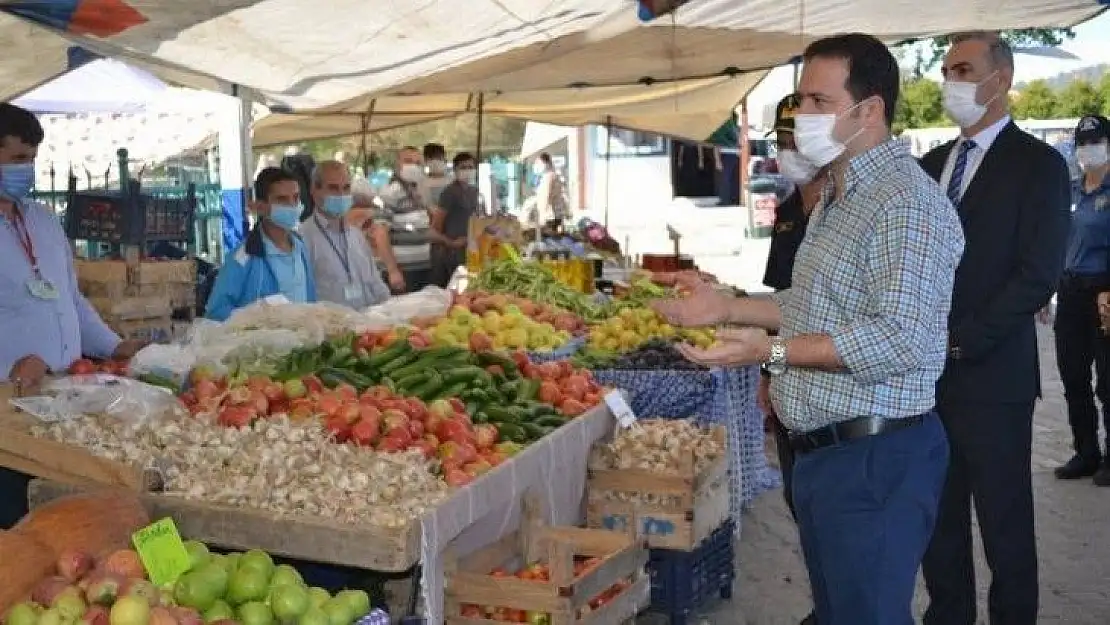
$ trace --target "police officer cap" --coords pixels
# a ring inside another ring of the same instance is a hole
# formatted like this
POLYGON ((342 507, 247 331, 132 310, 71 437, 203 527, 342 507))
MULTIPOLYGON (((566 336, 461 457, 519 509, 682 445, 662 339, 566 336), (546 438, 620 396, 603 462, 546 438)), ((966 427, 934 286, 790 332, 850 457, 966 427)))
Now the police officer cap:
POLYGON ((1099 115, 1092 115, 1081 118, 1075 130, 1075 143, 1079 144, 1096 143, 1102 141, 1110 140, 1110 120, 1103 116, 1099 115))
POLYGON ((793 133, 795 129, 794 119, 800 108, 800 99, 797 94, 789 94, 778 103, 776 109, 774 125, 771 131, 767 133, 769 135, 778 132, 786 132, 793 133))

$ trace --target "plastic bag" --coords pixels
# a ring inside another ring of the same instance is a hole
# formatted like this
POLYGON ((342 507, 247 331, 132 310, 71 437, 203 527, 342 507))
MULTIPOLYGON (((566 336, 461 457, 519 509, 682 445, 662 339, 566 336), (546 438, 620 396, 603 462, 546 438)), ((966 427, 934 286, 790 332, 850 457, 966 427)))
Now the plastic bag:
POLYGON ((93 374, 65 377, 47 382, 42 388, 42 395, 10 399, 11 404, 44 422, 51 423, 75 419, 87 415, 104 414, 128 421, 137 422, 184 415, 184 409, 173 394, 168 390, 131 379, 107 374, 93 374))
POLYGON ((392 297, 384 303, 365 309, 366 314, 375 313, 381 315, 390 320, 395 324, 407 324, 417 318, 442 316, 449 310, 454 300, 454 296, 452 292, 436 286, 429 286, 417 292, 392 297))
POLYGON ((151 344, 138 351, 130 362, 131 372, 135 375, 149 374, 171 380, 179 384, 183 384, 191 370, 195 367, 197 359, 197 351, 190 346, 185 344, 151 344))

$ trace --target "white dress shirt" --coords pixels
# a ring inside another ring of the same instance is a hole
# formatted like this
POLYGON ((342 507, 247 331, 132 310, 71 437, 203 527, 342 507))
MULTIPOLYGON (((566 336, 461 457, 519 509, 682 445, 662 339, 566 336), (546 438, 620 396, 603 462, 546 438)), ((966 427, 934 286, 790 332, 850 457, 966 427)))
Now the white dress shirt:
MULTIPOLYGON (((966 167, 964 171, 960 193, 961 199, 967 190, 978 168, 987 152, 1002 130, 1012 120, 1008 114, 970 138, 976 146, 968 151, 966 167)), ((942 189, 947 189, 951 178, 961 145, 969 139, 961 135, 950 151, 939 183, 942 189)))

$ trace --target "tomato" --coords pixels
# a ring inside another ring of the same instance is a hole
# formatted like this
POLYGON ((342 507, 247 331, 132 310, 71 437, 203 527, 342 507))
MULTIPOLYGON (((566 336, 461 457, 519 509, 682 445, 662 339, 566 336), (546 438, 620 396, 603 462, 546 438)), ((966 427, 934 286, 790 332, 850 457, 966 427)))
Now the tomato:
POLYGON ((85 375, 92 374, 97 372, 97 367, 91 360, 85 359, 78 359, 71 364, 69 368, 69 373, 75 375, 85 375))
POLYGON ((563 396, 557 383, 550 381, 544 381, 540 386, 538 393, 538 397, 540 401, 557 406, 562 402, 563 396))

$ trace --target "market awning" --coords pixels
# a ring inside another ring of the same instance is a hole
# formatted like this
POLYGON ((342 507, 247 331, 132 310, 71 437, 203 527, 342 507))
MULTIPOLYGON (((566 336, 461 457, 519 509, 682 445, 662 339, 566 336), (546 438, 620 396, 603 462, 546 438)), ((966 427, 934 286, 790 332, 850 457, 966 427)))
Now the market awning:
POLYGON ((6 61, 0 67, 0 97, 7 100, 66 71, 68 50, 73 44, 153 71, 166 81, 204 89, 241 85, 258 101, 295 110, 320 109, 362 97, 422 93, 454 94, 536 92, 586 85, 615 87, 714 77, 735 70, 765 69, 788 61, 812 38, 842 32, 863 30, 890 42, 969 28, 1001 29, 1076 25, 1104 9, 1096 0, 791 0, 693 0, 671 15, 644 24, 636 16, 636 4, 627 0, 508 0, 460 5, 456 0, 368 3, 363 0, 214 0, 203 2, 168 2, 157 0, 0 0, 0 40, 6 61))
POLYGON ((261 147, 324 138, 351 136, 466 113, 478 113, 518 118, 565 126, 610 123, 617 126, 700 140, 710 135, 743 97, 761 81, 767 72, 757 71, 733 77, 718 77, 652 85, 633 85, 613 87, 589 87, 482 94, 365 97, 320 111, 269 115, 254 125, 253 145, 261 147))

